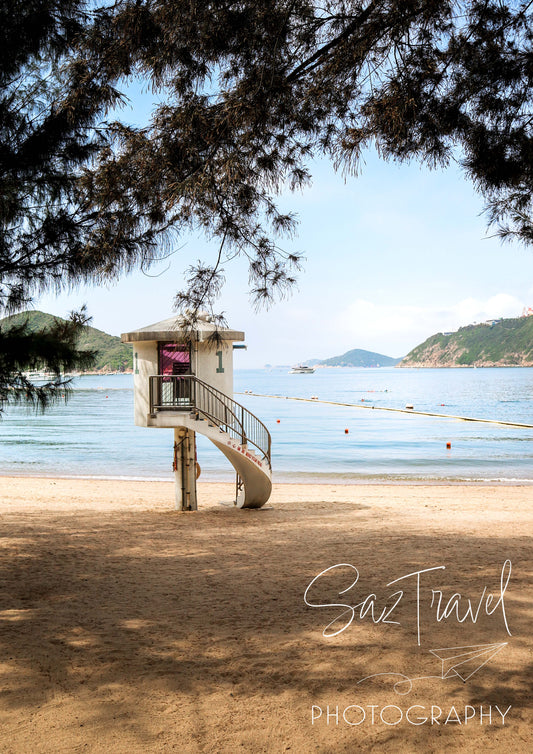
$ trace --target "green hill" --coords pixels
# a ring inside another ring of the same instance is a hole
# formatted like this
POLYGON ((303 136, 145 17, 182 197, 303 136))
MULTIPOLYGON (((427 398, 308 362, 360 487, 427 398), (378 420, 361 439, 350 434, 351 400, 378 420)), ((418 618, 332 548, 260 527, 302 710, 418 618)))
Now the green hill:
MULTIPOLYGON (((121 372, 132 369, 132 345, 122 343, 119 337, 110 335, 90 326, 86 326, 79 343, 80 348, 98 351, 92 371, 111 372, 121 372)), ((39 311, 27 311, 0 320, 0 327, 7 328, 27 320, 31 330, 36 331, 48 326, 55 320, 62 319, 39 311)))
POLYGON ((322 366, 357 367, 376 367, 393 366, 397 364, 400 360, 389 357, 381 354, 360 349, 353 349, 342 355, 317 362, 322 366))
POLYGON ((454 367, 477 366, 533 366, 533 317, 523 317, 511 319, 503 319, 483 324, 466 326, 453 333, 439 333, 432 336, 411 351, 400 363, 400 367, 454 367))

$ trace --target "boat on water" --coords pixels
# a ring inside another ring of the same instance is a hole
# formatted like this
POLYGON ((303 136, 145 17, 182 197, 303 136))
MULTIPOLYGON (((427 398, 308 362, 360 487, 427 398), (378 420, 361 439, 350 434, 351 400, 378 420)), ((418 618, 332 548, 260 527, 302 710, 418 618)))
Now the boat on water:
POLYGON ((53 380, 55 376, 52 372, 34 370, 32 371, 26 371, 23 373, 24 377, 30 381, 49 381, 53 380))
POLYGON ((312 367, 307 366, 303 365, 299 365, 291 368, 291 369, 288 374, 313 374, 316 370, 312 367))
MULTIPOLYGON (((57 379, 59 375, 56 375, 53 371, 33 370, 22 372, 25 378, 32 382, 49 382, 57 379)), ((78 377, 82 374, 79 372, 63 372, 59 376, 63 379, 78 377)))

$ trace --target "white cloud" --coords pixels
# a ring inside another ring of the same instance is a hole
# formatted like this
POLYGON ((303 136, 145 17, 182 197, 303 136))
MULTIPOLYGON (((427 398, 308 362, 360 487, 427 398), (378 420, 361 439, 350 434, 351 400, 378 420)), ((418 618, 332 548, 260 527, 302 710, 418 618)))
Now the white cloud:
POLYGON ((466 298, 448 307, 426 307, 402 304, 379 305, 364 299, 357 299, 347 306, 335 319, 334 327, 347 345, 347 350, 351 348, 363 348, 380 351, 393 356, 402 355, 434 333, 451 331, 465 325, 494 318, 520 316, 524 303, 510 294, 499 293, 484 301, 474 298, 466 298))

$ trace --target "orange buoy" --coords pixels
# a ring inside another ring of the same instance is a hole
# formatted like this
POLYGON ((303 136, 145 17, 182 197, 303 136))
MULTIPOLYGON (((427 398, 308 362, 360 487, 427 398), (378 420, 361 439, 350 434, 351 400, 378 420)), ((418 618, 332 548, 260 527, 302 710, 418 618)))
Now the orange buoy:
POLYGON ((280 421, 278 418, 277 421, 278 425, 280 422, 280 421))
POLYGON ((446 448, 449 449, 451 449, 451 442, 447 442, 446 444, 446 448))
POLYGON ((349 433, 349 429, 347 428, 345 428, 345 434, 348 434, 349 433))

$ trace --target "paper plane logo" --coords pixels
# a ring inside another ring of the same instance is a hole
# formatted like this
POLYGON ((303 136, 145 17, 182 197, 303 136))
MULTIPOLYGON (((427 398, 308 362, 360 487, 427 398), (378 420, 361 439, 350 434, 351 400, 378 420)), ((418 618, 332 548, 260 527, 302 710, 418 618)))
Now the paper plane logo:
POLYGON ((442 679, 447 679, 457 675, 464 683, 486 664, 499 652, 507 645, 507 642, 491 644, 451 647, 429 650, 434 656, 441 660, 441 675, 442 679))
POLYGON ((374 674, 366 677, 357 682, 358 685, 372 678, 387 676, 399 676, 401 680, 395 682, 393 686, 394 692, 402 696, 410 693, 413 687, 413 681, 433 679, 447 680, 458 676, 464 683, 470 678, 506 646, 507 642, 501 643, 441 648, 428 650, 441 661, 441 675, 409 677, 401 673, 390 672, 374 674))

